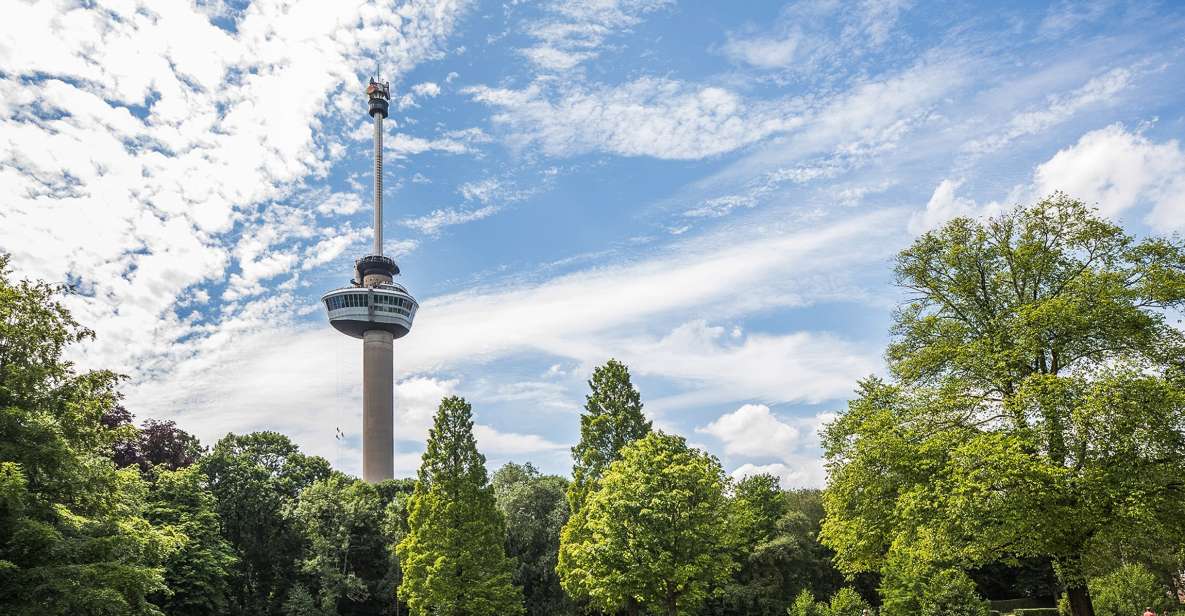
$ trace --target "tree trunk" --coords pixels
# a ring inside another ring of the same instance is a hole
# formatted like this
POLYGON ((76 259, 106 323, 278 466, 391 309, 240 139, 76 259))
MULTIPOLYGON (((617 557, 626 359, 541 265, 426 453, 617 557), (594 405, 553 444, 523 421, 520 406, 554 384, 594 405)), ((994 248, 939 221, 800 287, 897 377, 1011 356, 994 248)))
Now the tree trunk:
POLYGON ((628 616, 638 616, 640 612, 638 603, 632 596, 627 603, 627 608, 626 612, 628 616))
POLYGON ((1083 583, 1072 587, 1068 587, 1066 591, 1073 616, 1095 616, 1095 614, 1088 587, 1083 583))

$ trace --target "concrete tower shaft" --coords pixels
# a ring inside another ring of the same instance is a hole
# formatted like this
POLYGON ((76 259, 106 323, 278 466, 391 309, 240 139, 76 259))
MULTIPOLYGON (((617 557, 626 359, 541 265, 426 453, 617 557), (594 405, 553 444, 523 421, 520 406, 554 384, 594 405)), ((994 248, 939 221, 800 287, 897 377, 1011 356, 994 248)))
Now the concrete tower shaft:
POLYGON ((394 435, 393 406, 393 336, 390 332, 379 330, 367 330, 363 336, 363 436, 362 451, 363 465, 362 474, 365 481, 373 483, 393 478, 394 435))

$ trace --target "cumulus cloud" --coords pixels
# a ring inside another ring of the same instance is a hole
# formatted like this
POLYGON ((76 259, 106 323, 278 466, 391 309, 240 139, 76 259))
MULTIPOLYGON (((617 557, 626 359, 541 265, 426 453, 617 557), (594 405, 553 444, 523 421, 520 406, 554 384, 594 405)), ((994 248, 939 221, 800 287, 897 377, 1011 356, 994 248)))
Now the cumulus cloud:
POLYGON ((979 217, 999 215, 1005 208, 1005 203, 1029 203, 1059 190, 1097 207, 1102 215, 1116 219, 1131 211, 1141 211, 1143 221, 1157 232, 1172 232, 1185 228, 1185 151, 1175 138, 1158 144, 1139 132, 1129 131, 1119 123, 1084 134, 1076 143, 1060 150, 1048 160, 1036 166, 1030 183, 1019 185, 1012 189, 1004 202, 990 201, 982 204, 971 198, 957 195, 963 180, 945 179, 938 184, 925 208, 911 215, 909 230, 916 234, 935 228, 955 217, 979 217))
POLYGON ((1151 206, 1143 219, 1153 228, 1163 231, 1185 230, 1185 152, 1178 141, 1173 139, 1157 143, 1138 132, 1129 131, 1119 124, 1115 124, 1085 134, 1073 145, 1057 152, 1051 159, 1037 167, 1033 178, 1037 194, 1047 194, 1057 189, 1096 205, 1105 216, 1117 216, 1141 204, 1151 206))
POLYGON ((733 412, 723 415, 706 426, 697 428, 696 432, 708 434, 721 440, 724 444, 726 454, 736 456, 761 457, 776 457, 784 455, 800 446, 801 433, 798 429, 782 421, 772 414, 767 405, 747 404, 733 412))
POLYGON ((745 463, 735 469, 730 475, 737 481, 747 476, 766 474, 772 475, 778 478, 783 489, 805 488, 820 489, 826 486, 826 469, 823 461, 819 456, 809 457, 798 457, 793 463, 774 463, 758 465, 751 463, 745 463))
POLYGON ((785 418, 775 415, 767 405, 747 404, 730 413, 726 413, 705 426, 697 428, 696 432, 712 436, 723 442, 725 454, 731 458, 768 459, 772 458, 778 461, 761 464, 746 462, 738 466, 731 474, 736 479, 755 474, 771 474, 779 478, 784 488, 822 487, 825 482, 825 469, 819 456, 818 433, 824 424, 835 419, 835 414, 827 412, 805 417, 785 418))

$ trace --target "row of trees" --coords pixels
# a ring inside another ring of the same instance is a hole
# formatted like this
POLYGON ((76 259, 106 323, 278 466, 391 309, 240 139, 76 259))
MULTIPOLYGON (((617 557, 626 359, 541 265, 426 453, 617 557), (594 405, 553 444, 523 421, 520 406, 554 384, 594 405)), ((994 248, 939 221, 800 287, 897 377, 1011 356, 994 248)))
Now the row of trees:
POLYGON ((62 356, 67 347, 92 337, 60 304, 63 287, 37 282, 10 282, 0 259, 0 527, 0 614, 259 614, 317 616, 336 614, 577 614, 593 609, 639 613, 781 614, 802 588, 827 597, 844 583, 830 563, 831 552, 815 540, 822 518, 822 497, 818 491, 782 492, 773 478, 763 475, 732 484, 714 459, 674 436, 653 432, 625 366, 613 360, 593 373, 571 480, 542 474, 529 464, 507 464, 490 477, 475 443, 470 405, 460 398, 445 398, 438 409, 416 479, 368 484, 333 470, 323 458, 303 454, 288 438, 274 431, 225 436, 209 450, 171 421, 148 420, 135 427, 132 414, 119 405, 119 376, 105 371, 79 372, 62 356))
POLYGON ((102 371, 78 373, 61 357, 65 347, 91 337, 58 303, 59 286, 0 279, 0 612, 17 614, 412 614, 416 615, 599 614, 855 616, 874 609, 883 616, 987 615, 985 596, 1062 597, 1063 610, 1076 616, 1119 615, 1139 603, 1169 607, 1185 567, 1185 336, 1175 319, 1185 307, 1185 244, 1165 238, 1137 240, 1063 194, 982 223, 961 218, 923 236, 897 258, 898 281, 912 296, 895 315, 888 377, 863 380, 855 398, 822 435, 828 467, 828 490, 784 492, 770 475, 731 480, 715 458, 651 427, 626 367, 613 360, 593 371, 570 481, 511 463, 490 477, 473 435, 472 408, 460 397, 441 401, 416 478, 371 485, 341 474, 275 432, 226 436, 208 452, 171 422, 147 422, 138 430, 118 404, 118 375, 102 371))

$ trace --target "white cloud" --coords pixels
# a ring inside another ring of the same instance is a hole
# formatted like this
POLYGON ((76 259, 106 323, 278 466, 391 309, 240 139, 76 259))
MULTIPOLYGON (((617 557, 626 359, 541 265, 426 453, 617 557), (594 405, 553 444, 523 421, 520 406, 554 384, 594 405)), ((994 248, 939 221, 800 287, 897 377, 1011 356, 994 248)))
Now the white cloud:
POLYGON ((810 488, 819 489, 826 486, 826 469, 822 459, 817 457, 801 457, 791 464, 781 463, 773 463, 761 465, 746 463, 735 469, 731 474, 734 479, 738 480, 744 477, 761 474, 768 474, 773 475, 779 479, 783 489, 810 488))
POLYGON ((771 474, 779 478, 784 488, 821 488, 825 483, 826 471, 819 453, 818 434, 823 425, 835 419, 835 414, 826 412, 807 417, 783 418, 775 416, 766 405, 747 404, 730 413, 726 413, 706 426, 697 428, 696 432, 714 436, 723 442, 726 455, 731 457, 774 459, 778 461, 759 464, 748 462, 740 465, 730 474, 736 479, 757 474, 771 474))
POLYGON ((706 426, 697 428, 696 432, 708 434, 719 439, 724 443, 725 453, 732 456, 755 457, 780 457, 798 448, 802 437, 798 429, 782 421, 772 414, 768 406, 755 404, 746 404, 733 412, 723 415, 706 426))
POLYGON ((400 224, 418 231, 427 235, 437 235, 446 227, 480 220, 491 216, 500 210, 499 206, 490 205, 474 209, 465 209, 449 208, 437 209, 425 215, 402 220, 400 224))
POLYGON ((1097 207, 1103 216, 1117 218, 1130 211, 1144 208, 1142 219, 1157 232, 1171 232, 1185 229, 1185 152, 1177 140, 1155 143, 1139 132, 1128 131, 1119 123, 1086 133, 1075 144, 1060 150, 1049 160, 1036 166, 1031 183, 1015 186, 1003 201, 993 201, 981 204, 970 198, 957 196, 962 180, 944 179, 936 188, 925 208, 911 216, 909 231, 916 234, 932 229, 957 216, 974 217, 994 216, 1003 212, 1007 203, 1031 203, 1059 190, 1097 207))
POLYGON ((1034 175, 1035 190, 1042 195, 1058 189, 1097 206, 1104 215, 1117 216, 1143 202, 1151 206, 1144 219, 1150 226, 1161 231, 1185 230, 1185 153, 1177 139, 1156 143, 1139 133, 1127 131, 1122 125, 1115 124, 1086 134, 1074 145, 1059 151, 1048 161, 1038 166, 1034 175))
POLYGON ((295 276, 280 282, 271 297, 252 300, 273 279, 336 250, 323 234, 338 231, 312 218, 345 214, 356 205, 343 198, 289 206, 304 180, 324 177, 345 151, 336 132, 321 130, 325 121, 358 116, 356 68, 379 61, 395 78, 426 58, 435 58, 464 4, 408 1, 396 11, 378 11, 363 1, 290 4, 260 0, 235 13, 233 32, 214 25, 210 17, 221 12, 167 0, 146 5, 92 5, 63 2, 19 3, 6 8, 0 27, 0 150, 0 188, 8 198, 0 214, 1 242, 24 274, 54 280, 76 277, 91 295, 69 300, 76 316, 98 331, 99 340, 86 348, 83 363, 133 372, 152 371, 194 353, 246 318, 269 318, 286 301, 295 276), (177 307, 207 292, 196 286, 228 284, 224 299, 236 300, 197 318, 178 316, 177 307))
POLYGON ((535 44, 519 51, 536 67, 546 71, 561 72, 570 70, 599 55, 607 39, 617 33, 640 23, 644 15, 673 4, 672 0, 554 0, 543 5, 547 15, 544 19, 526 25, 526 33, 535 40, 535 44))
POLYGON ((1003 211, 1003 207, 998 201, 981 206, 973 199, 958 196, 956 192, 964 180, 943 179, 935 189, 923 210, 912 215, 908 226, 910 233, 918 235, 937 228, 954 218, 965 217, 972 218, 997 215, 1003 211))
POLYGON ((1118 94, 1130 86, 1133 79, 1133 70, 1124 68, 1117 68, 1092 78, 1082 87, 1070 92, 1050 97, 1043 108, 1023 112, 1013 116, 1004 130, 996 134, 970 142, 964 146, 965 150, 976 153, 982 153, 998 150, 1017 138, 1038 133, 1066 120, 1080 111, 1096 105, 1114 103, 1118 94))
POLYGON ((760 32, 730 32, 722 49, 725 55, 735 62, 766 70, 777 69, 803 75, 822 69, 825 74, 855 57, 881 47, 888 41, 900 15, 912 2, 897 0, 864 0, 858 3, 805 2, 788 5, 773 28, 760 32))
POLYGON ((579 86, 564 87, 554 94, 536 84, 522 90, 499 89, 480 86, 465 90, 475 99, 500 110, 491 120, 507 132, 509 143, 515 148, 539 147, 548 154, 562 156, 601 151, 628 156, 647 156, 672 159, 696 159, 725 153, 798 126, 802 121, 791 106, 783 103, 745 100, 736 93, 721 87, 693 85, 673 80, 647 77, 613 87, 584 88, 579 86))

